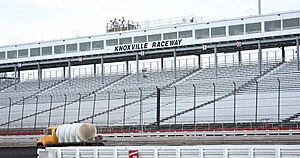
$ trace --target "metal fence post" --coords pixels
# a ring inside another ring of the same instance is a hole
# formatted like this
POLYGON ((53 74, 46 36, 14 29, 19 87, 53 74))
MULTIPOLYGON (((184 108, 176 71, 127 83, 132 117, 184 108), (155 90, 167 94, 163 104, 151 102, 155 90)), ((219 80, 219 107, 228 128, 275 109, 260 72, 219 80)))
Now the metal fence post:
POLYGON ((21 119, 22 117, 21 122, 21 131, 23 128, 23 121, 24 113, 25 103, 25 99, 23 95, 22 97, 22 106, 21 119))
POLYGON ((78 115, 77 117, 78 119, 77 118, 78 122, 79 123, 80 116, 81 106, 81 93, 78 93, 79 95, 78 110, 78 115))
POLYGON ((215 83, 213 83, 213 91, 214 95, 213 93, 214 97, 214 101, 213 112, 213 121, 214 125, 215 123, 216 118, 215 120, 216 117, 216 106, 215 101, 216 99, 215 90, 216 92, 215 83))
POLYGON ((143 109, 143 103, 142 96, 143 98, 142 90, 143 89, 139 88, 140 96, 140 128, 143 132, 143 118, 142 114, 143 110, 142 107, 143 109))
POLYGON ((255 105, 255 126, 257 129, 257 125, 258 111, 258 84, 257 80, 254 80, 256 84, 256 90, 255 97, 256 95, 255 100, 256 100, 255 105))
POLYGON ((161 92, 160 89, 157 87, 156 86, 157 92, 157 109, 156 107, 157 111, 157 112, 156 116, 157 114, 156 118, 157 126, 156 130, 159 131, 160 131, 160 115, 161 109, 160 111, 161 105, 161 103, 160 96, 161 98, 160 93, 161 92))
POLYGON ((35 115, 34 128, 34 130, 36 130, 37 118, 38 113, 37 115, 38 107, 38 96, 36 96, 36 102, 35 115))
POLYGON ((65 93, 64 96, 65 102, 64 107, 63 120, 63 125, 65 123, 65 119, 66 109, 67 99, 67 95, 65 93))
POLYGON ((9 96, 9 107, 8 118, 7 131, 8 133, 10 126, 10 122, 11 110, 11 106, 12 106, 11 102, 11 98, 9 96))
POLYGON ((125 126, 126 114, 126 91, 127 90, 123 89, 124 93, 124 103, 123 116, 123 128, 125 126))
POLYGON ((94 95, 93 106, 93 110, 92 113, 93 111, 92 116, 92 125, 94 122, 95 109, 96 103, 96 93, 94 91, 92 92, 94 95))
POLYGON ((234 117, 233 115, 234 119, 233 117, 234 121, 234 126, 236 123, 236 84, 233 80, 234 88, 234 117))
POLYGON ((175 93, 174 91, 175 94, 174 99, 175 97, 174 101, 175 107, 174 111, 175 109, 174 113, 175 111, 174 115, 175 113, 175 119, 174 117, 175 121, 175 127, 177 123, 177 114, 176 116, 177 112, 177 88, 175 84, 174 87, 175 93))
POLYGON ((194 129, 196 129, 196 87, 193 83, 194 95, 193 99, 194 103, 193 102, 194 106, 193 104, 194 107, 194 129))
POLYGON ((49 112, 48 125, 49 128, 51 121, 51 119, 52 105, 53 98, 51 94, 50 96, 50 103, 49 112))
POLYGON ((107 91, 108 95, 108 101, 107 106, 108 108, 107 112, 108 110, 107 117, 107 130, 109 127, 109 122, 110 116, 109 118, 110 110, 110 93, 111 92, 107 91))
POLYGON ((278 125, 280 122, 280 80, 281 79, 277 78, 278 82, 278 125))

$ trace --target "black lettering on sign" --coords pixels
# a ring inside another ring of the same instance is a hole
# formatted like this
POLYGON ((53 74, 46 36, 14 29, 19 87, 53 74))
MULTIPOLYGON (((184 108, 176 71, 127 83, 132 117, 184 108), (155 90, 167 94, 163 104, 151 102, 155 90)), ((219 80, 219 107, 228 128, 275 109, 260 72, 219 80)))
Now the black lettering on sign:
POLYGON ((156 42, 153 42, 152 44, 152 48, 155 48, 156 46, 156 42))

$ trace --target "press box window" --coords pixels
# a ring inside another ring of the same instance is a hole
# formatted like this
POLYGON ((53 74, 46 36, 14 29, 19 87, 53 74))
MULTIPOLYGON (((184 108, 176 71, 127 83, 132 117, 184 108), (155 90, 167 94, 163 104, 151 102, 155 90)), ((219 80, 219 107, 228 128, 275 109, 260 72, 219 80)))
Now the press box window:
POLYGON ((218 37, 225 36, 226 35, 226 31, 225 26, 223 27, 219 27, 211 28, 211 31, 212 37, 218 37))
POLYGON ((187 30, 189 31, 180 31, 179 34, 179 38, 188 38, 192 37, 192 30, 187 30))
POLYGON ((205 29, 200 29, 195 31, 196 40, 197 39, 202 39, 209 38, 209 28, 205 29))
POLYGON ((103 49, 104 47, 104 41, 93 41, 92 44, 92 49, 95 50, 103 49))
POLYGON ((0 52, 0 60, 5 60, 5 52, 0 52))
POLYGON ((31 48, 30 51, 30 57, 39 56, 40 56, 40 48, 31 48))
POLYGON ((257 23, 252 23, 246 24, 246 33, 248 34, 257 33, 261 33, 261 23, 259 22, 257 23))
POLYGON ((66 52, 69 53, 73 52, 77 52, 77 43, 73 43, 75 44, 67 44, 66 47, 66 52))
POLYGON ((265 31, 267 32, 281 30, 281 21, 279 20, 275 20, 277 21, 269 21, 265 22, 265 31))
POLYGON ((163 39, 166 40, 173 39, 177 39, 177 32, 173 32, 169 33, 164 33, 163 35, 163 39))
POLYGON ((47 55, 52 55, 52 47, 50 46, 48 47, 43 47, 42 50, 42 56, 47 55))
POLYGON ((130 37, 126 38, 120 38, 119 40, 119 44, 122 45, 127 44, 131 44, 132 42, 132 38, 130 37))
POLYGON ((156 41, 160 41, 161 39, 161 34, 155 34, 153 35, 148 35, 148 42, 156 41))
POLYGON ((299 26, 299 18, 294 18, 292 19, 284 19, 283 22, 283 29, 288 29, 299 28, 300 24, 299 26))
POLYGON ((28 49, 24 49, 22 50, 18 50, 18 58, 21 58, 28 57, 28 49))
POLYGON ((113 46, 118 45, 118 39, 109 39, 111 40, 106 40, 106 45, 109 46, 113 46))
POLYGON ((80 43, 79 47, 80 45, 80 51, 90 51, 91 49, 91 43, 90 42, 86 42, 84 43, 80 43))
POLYGON ((54 53, 56 54, 60 54, 65 53, 65 45, 56 45, 58 46, 54 46, 54 53))
POLYGON ((134 37, 134 43, 140 43, 147 42, 147 39, 146 38, 148 37, 144 36, 136 36, 138 37, 134 37))
POLYGON ((244 33, 244 26, 242 23, 241 25, 237 25, 229 26, 229 34, 230 36, 237 35, 243 35, 244 33))
POLYGON ((15 51, 7 51, 7 58, 9 59, 13 59, 17 58, 17 50, 13 50, 15 51))

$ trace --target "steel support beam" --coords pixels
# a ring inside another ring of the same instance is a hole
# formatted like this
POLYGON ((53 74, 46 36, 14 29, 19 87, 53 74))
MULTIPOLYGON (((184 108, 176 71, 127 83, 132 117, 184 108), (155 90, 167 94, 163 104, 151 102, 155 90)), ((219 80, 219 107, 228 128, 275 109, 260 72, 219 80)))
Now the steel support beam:
POLYGON ((161 70, 165 69, 164 68, 164 58, 161 57, 161 70))
POLYGON ((97 65, 95 63, 93 67, 94 73, 94 77, 96 77, 97 71, 97 65))
POLYGON ((296 46, 297 60, 297 70, 300 71, 299 58, 299 36, 297 36, 296 39, 296 46))
POLYGON ((282 49, 282 61, 285 61, 285 47, 283 45, 281 49, 282 49))
POLYGON ((68 80, 70 86, 71 84, 71 62, 69 58, 68 63, 68 80))
POLYGON ((67 78, 66 77, 66 70, 64 66, 63 68, 63 79, 67 78))
POLYGON ((177 78, 176 74, 177 76, 176 68, 176 58, 177 60, 176 55, 176 49, 174 49, 174 54, 173 52, 174 56, 173 63, 174 61, 173 68, 173 75, 175 81, 177 78))
POLYGON ((238 53, 238 57, 239 65, 243 64, 242 63, 242 59, 241 50, 239 50, 238 53))
POLYGON ((217 79, 218 73, 218 63, 217 50, 217 45, 214 45, 214 57, 215 71, 215 76, 217 79))
POLYGON ((38 65, 38 89, 40 89, 41 81, 41 71, 40 64, 39 61, 37 67, 38 65))
POLYGON ((101 56, 101 83, 104 84, 104 58, 105 57, 101 56))
POLYGON ((15 63, 14 68, 14 87, 16 91, 17 89, 17 66, 15 63))
POLYGON ((262 74, 262 69, 261 71, 262 67, 262 53, 261 46, 261 42, 259 39, 258 44, 258 59, 259 73, 260 77, 262 74))
POLYGON ((199 53, 198 56, 198 68, 201 69, 201 53, 199 53))
POLYGON ((129 61, 126 61, 126 75, 130 74, 129 73, 129 61))
POLYGON ((136 54, 136 78, 138 83, 140 79, 138 78, 140 78, 139 75, 139 56, 137 51, 136 54))

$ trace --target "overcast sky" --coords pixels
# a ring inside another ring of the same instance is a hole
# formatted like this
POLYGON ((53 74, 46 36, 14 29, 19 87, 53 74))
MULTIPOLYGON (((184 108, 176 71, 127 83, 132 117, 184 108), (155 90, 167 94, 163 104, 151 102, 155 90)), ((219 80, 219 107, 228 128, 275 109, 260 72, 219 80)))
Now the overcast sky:
MULTIPOLYGON (((57 39, 80 36, 101 34, 105 33, 105 28, 106 24, 110 19, 125 17, 126 20, 141 21, 160 19, 192 15, 203 17, 205 21, 216 19, 221 19, 253 15, 258 14, 258 0, 104 0, 17 0, 0 0, 0 45, 7 45, 19 43, 25 43, 46 40, 57 39)), ((300 0, 262 0, 262 14, 276 12, 294 10, 300 9, 300 0)))

